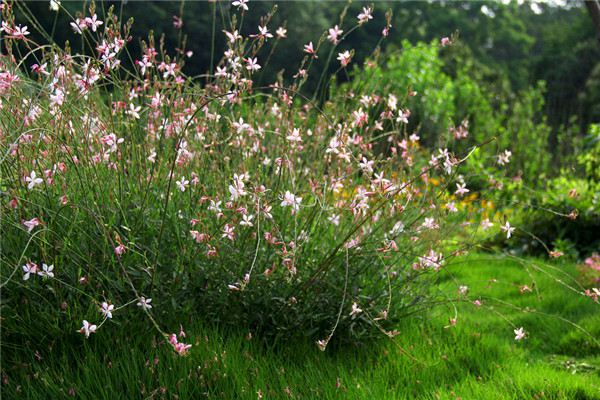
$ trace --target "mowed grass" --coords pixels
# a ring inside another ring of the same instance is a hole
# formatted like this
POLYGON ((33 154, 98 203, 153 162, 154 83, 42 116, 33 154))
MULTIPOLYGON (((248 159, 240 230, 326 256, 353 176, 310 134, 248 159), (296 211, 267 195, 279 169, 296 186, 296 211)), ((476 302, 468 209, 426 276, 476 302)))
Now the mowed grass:
MULTIPOLYGON (((415 317, 402 324, 399 335, 393 339, 382 339, 379 343, 336 348, 334 344, 322 353, 314 343, 302 342, 265 343, 258 338, 248 338, 244 331, 223 333, 198 321, 187 325, 188 342, 195 343, 188 357, 179 357, 150 328, 105 326, 87 340, 74 332, 55 342, 50 351, 44 342, 27 344, 4 360, 2 398, 17 398, 160 399, 216 398, 235 399, 306 399, 327 398, 377 399, 600 399, 600 306, 560 285, 547 275, 537 270, 535 259, 524 264, 507 258, 477 255, 455 261, 441 277, 440 287, 449 298, 458 299, 457 285, 469 285, 469 301, 455 303, 458 317, 456 326, 449 327, 449 318, 455 315, 454 306, 444 306, 432 311, 429 317, 415 317), (514 341, 513 328, 521 326, 528 332, 528 338, 520 342, 514 341), (521 295, 520 285, 532 286, 533 291, 521 295), (484 306, 478 307, 470 302, 480 298, 484 306)), ((554 264, 565 272, 564 283, 571 284, 576 269, 570 264, 554 264)))

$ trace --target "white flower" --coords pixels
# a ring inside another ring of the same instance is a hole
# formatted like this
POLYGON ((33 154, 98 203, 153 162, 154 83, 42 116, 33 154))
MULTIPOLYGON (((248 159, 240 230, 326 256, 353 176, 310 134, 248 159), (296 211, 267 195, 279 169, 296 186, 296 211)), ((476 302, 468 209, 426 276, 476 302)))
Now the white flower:
POLYGON ((340 222, 340 216, 336 214, 332 214, 328 219, 333 225, 338 226, 340 222))
POLYGON ((109 319, 112 318, 112 310, 114 309, 114 305, 106 302, 103 302, 101 305, 100 311, 105 317, 109 319))
POLYGON ((280 205, 283 207, 291 206, 292 208, 292 214, 293 214, 299 210, 300 204, 302 200, 302 198, 296 196, 287 190, 283 197, 283 199, 280 205))
POLYGON ((251 222, 254 217, 253 215, 244 214, 242 217, 242 221, 240 221, 240 225, 251 227, 253 226, 253 223, 251 222))
POLYGON ((241 9, 248 11, 249 9, 247 5, 248 1, 249 0, 237 0, 232 2, 232 5, 238 8, 238 10, 241 9))
POLYGON ((353 317, 351 318, 355 318, 355 316, 359 314, 363 311, 358 305, 355 301, 352 305, 352 309, 349 315, 353 317))
POLYGON ((33 189, 36 185, 43 183, 43 179, 37 177, 36 172, 32 170, 29 176, 25 178, 25 180, 28 184, 28 188, 29 190, 33 189))
POLYGON ((48 266, 47 264, 43 263, 42 264, 42 271, 39 271, 38 274, 39 275, 43 277, 47 277, 52 278, 54 277, 54 273, 53 272, 54 266, 52 265, 48 266))
POLYGON ((525 338, 526 334, 526 333, 523 328, 524 327, 521 327, 517 329, 514 329, 515 339, 517 341, 519 341, 525 338))
POLYGON ((57 0, 50 0, 50 2, 49 7, 51 11, 59 11, 61 3, 61 1, 57 0))
POLYGON ((392 229, 391 228, 390 234, 394 236, 399 234, 403 232, 405 227, 402 221, 397 221, 399 222, 396 222, 392 229))
POLYGON ((87 320, 83 320, 83 325, 81 329, 78 332, 85 334, 86 338, 89 338, 90 334, 96 332, 97 326, 89 323, 87 320))
POLYGON ((176 183, 181 192, 185 192, 186 188, 189 184, 189 180, 187 180, 183 175, 181 179, 181 180, 176 181, 176 183))
POLYGON ((292 142, 302 142, 302 140, 299 129, 298 128, 294 128, 292 132, 288 134, 289 135, 285 138, 289 141, 292 142))
POLYGON ((151 298, 146 299, 145 297, 140 297, 140 299, 138 303, 137 302, 137 306, 141 307, 145 310, 148 310, 152 308, 152 305, 149 303, 153 302, 151 298))
POLYGON ((501 230, 506 232, 507 236, 507 239, 509 239, 514 231, 516 229, 510 225, 509 221, 506 221, 505 225, 501 226, 501 230))
POLYGON ((276 31, 278 38, 283 39, 281 38, 286 38, 287 33, 287 29, 283 28, 284 27, 279 27, 276 31))

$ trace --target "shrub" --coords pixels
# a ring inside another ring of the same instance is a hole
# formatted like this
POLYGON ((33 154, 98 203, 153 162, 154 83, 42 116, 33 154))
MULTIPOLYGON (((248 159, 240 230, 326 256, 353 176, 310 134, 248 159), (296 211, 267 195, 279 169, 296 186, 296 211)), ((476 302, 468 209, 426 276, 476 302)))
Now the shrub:
MULTIPOLYGON (((472 203, 466 178, 457 174, 459 166, 476 150, 476 146, 458 146, 454 153, 444 145, 429 151, 407 127, 411 117, 406 108, 410 97, 399 96, 388 87, 333 87, 333 95, 321 108, 299 95, 323 40, 343 44, 343 36, 331 32, 305 46, 306 55, 289 85, 279 75, 269 87, 253 88, 253 79, 266 57, 261 50, 267 42, 286 38, 282 27, 274 38, 267 28, 270 16, 265 16, 258 32, 241 36, 241 17, 231 17, 232 29, 224 33, 230 46, 204 86, 180 72, 187 55, 182 42, 173 54, 149 36, 132 71, 122 67, 119 59, 128 55, 126 46, 132 22, 123 23, 111 11, 100 22, 92 2, 87 15, 78 15, 72 26, 94 55, 74 54, 51 44, 43 46, 28 39, 24 28, 14 22, 10 2, 3 9, 6 55, 2 57, 0 77, 3 192, 2 261, 3 344, 37 340, 40 331, 59 339, 76 330, 88 337, 115 320, 126 322, 138 309, 181 355, 190 348, 167 329, 196 316, 220 325, 242 326, 271 339, 301 335, 313 338, 323 350, 335 332, 343 340, 362 340, 381 332, 394 337, 397 320, 439 303, 435 289, 437 274, 446 262, 475 244, 463 234, 465 225, 482 223, 483 217, 472 204, 456 207, 462 197, 472 203)), ((346 31, 346 35, 368 22, 373 10, 366 6, 346 31)), ((342 48, 338 56, 341 69, 351 63, 352 53, 342 48)), ((377 67, 375 57, 366 63, 365 75, 377 67)), ((514 229, 505 221, 502 228, 509 238, 514 229)), ((243 16, 245 1, 236 2, 243 16)))

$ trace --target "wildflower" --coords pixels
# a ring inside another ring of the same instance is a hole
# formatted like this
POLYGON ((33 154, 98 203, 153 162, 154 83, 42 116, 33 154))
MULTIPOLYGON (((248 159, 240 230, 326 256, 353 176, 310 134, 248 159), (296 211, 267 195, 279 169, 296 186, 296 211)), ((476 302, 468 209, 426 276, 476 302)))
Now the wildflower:
POLYGON ((301 139, 300 131, 296 128, 294 128, 292 132, 288 134, 289 135, 285 138, 289 141, 292 142, 302 142, 302 137, 301 139))
POLYGON ((280 205, 283 207, 291 206, 292 208, 292 214, 293 214, 299 210, 300 204, 302 200, 302 198, 296 196, 290 192, 286 191, 283 197, 283 199, 280 205))
POLYGON ((36 172, 32 170, 29 176, 25 178, 25 180, 28 184, 28 188, 29 190, 33 189, 36 185, 43 183, 43 179, 37 177, 36 172))
POLYGON ((328 343, 328 340, 324 339, 320 340, 317 340, 316 343, 319 348, 321 351, 325 351, 326 348, 328 343))
POLYGON ((59 11, 61 3, 61 1, 57 0, 50 0, 49 8, 51 11, 55 11, 55 12, 59 11))
POLYGON ((253 225, 253 223, 251 222, 254 217, 253 215, 244 214, 242 217, 242 221, 240 221, 240 225, 245 226, 252 227, 253 225))
POLYGON ((338 25, 335 25, 334 28, 331 28, 328 30, 329 34, 328 33, 327 39, 333 43, 333 44, 337 44, 338 42, 338 38, 343 32, 343 30, 339 29, 338 25))
POLYGON ((247 3, 248 3, 248 0, 236 0, 232 2, 232 6, 237 7, 239 11, 241 9, 247 11, 249 10, 247 3))
POLYGON ((482 221, 481 222, 481 226, 483 230, 486 230, 494 225, 492 222, 490 222, 489 218, 487 218, 482 221))
POLYGON ((77 331, 85 335, 86 339, 89 338, 90 334, 96 332, 97 326, 89 323, 87 320, 83 320, 83 324, 82 328, 77 331))
POLYGON ((395 223, 390 232, 391 235, 395 236, 404 231, 405 226, 403 222, 401 221, 399 221, 395 223))
POLYGON ((257 62, 257 58, 252 58, 248 57, 246 60, 247 64, 246 69, 247 69, 252 72, 257 71, 261 69, 261 67, 257 62))
POLYGON ((439 228, 439 225, 436 223, 434 218, 430 217, 426 217, 424 220, 423 224, 422 222, 422 227, 428 229, 435 229, 439 228))
POLYGON ((467 294, 468 290, 468 286, 462 285, 460 287, 459 285, 459 290, 458 290, 460 295, 464 295, 467 294))
POLYGON ((449 45, 451 44, 451 40, 447 37, 442 37, 440 40, 440 45, 444 47, 449 45))
POLYGON ((227 37, 230 43, 234 43, 238 40, 242 38, 242 37, 237 30, 232 31, 234 32, 223 31, 227 37))
POLYGON ((497 163, 500 165, 504 165, 509 163, 510 162, 510 158, 512 154, 512 152, 508 150, 505 150, 505 151, 497 156, 497 163))
POLYGON ((600 289, 596 288, 592 288, 590 291, 590 289, 586 289, 584 293, 585 296, 590 297, 593 301, 597 303, 599 302, 600 294, 600 289))
POLYGON ((355 316, 363 312, 363 311, 358 305, 355 301, 352 305, 352 309, 349 315, 353 318, 355 318, 355 316))
POLYGON ((152 305, 149 303, 153 302, 151 298, 140 297, 139 301, 137 304, 137 306, 142 307, 142 309, 147 310, 145 311, 152 309, 152 305))
POLYGON ((361 25, 367 22, 372 19, 373 19, 372 12, 372 8, 370 7, 363 7, 362 11, 357 17, 359 24, 360 25, 361 25))
POLYGON ((328 219, 333 225, 338 226, 340 222, 340 216, 336 214, 332 214, 328 219))
POLYGON ((258 26, 259 33, 257 34, 249 35, 252 37, 256 37, 261 38, 266 40, 269 38, 273 38, 273 35, 269 32, 267 27, 265 26, 258 26))
POLYGON ((523 294, 527 292, 532 292, 532 289, 527 285, 522 285, 519 290, 521 294, 523 294))
POLYGON ((40 271, 39 270, 38 275, 44 277, 52 278, 54 277, 53 268, 54 270, 54 265, 52 265, 48 266, 47 264, 43 263, 42 264, 42 271, 40 271))
POLYGON ((373 169, 374 161, 369 161, 366 157, 362 157, 362 159, 359 164, 361 169, 366 172, 366 173, 371 174, 373 173, 373 169))
POLYGON ((178 187, 181 192, 185 192, 186 189, 189 184, 189 180, 187 180, 183 175, 181 179, 181 180, 176 181, 176 183, 178 187))
POLYGON ((114 305, 106 302, 104 302, 101 304, 100 311, 104 316, 104 317, 109 319, 112 318, 112 312, 114 308, 114 305))
POLYGON ((505 225, 501 226, 501 230, 507 233, 507 239, 509 239, 514 231, 516 229, 510 225, 509 221, 506 221, 505 225))
POLYGON ((466 184, 464 183, 457 183, 457 189, 454 193, 460 196, 464 196, 466 193, 470 192, 470 190, 466 188, 466 184))
POLYGON ((231 195, 231 201, 235 201, 239 198, 245 196, 247 193, 245 189, 245 185, 243 181, 241 176, 234 174, 234 180, 233 185, 229 185, 229 191, 231 195))
POLYGON ((191 344, 187 344, 179 342, 178 343, 177 335, 175 334, 170 334, 172 335, 168 338, 170 343, 173 347, 176 353, 182 356, 187 354, 188 350, 193 346, 191 344))
POLYGON ((31 233, 33 229, 41 224, 41 221, 37 218, 32 218, 32 219, 25 221, 23 221, 23 225, 27 228, 27 232, 30 233, 31 233))
POLYGON ((103 24, 103 21, 97 19, 97 15, 95 14, 90 18, 91 17, 86 17, 85 20, 86 25, 94 32, 96 32, 98 27, 103 24))
POLYGON ((282 39, 287 37, 287 29, 286 29, 283 27, 279 27, 276 31, 276 33, 279 39, 282 39))
POLYGON ((20 25, 10 30, 12 31, 8 32, 7 30, 7 37, 14 39, 25 39, 25 36, 29 35, 30 33, 27 26, 20 27, 22 26, 20 25))
POLYGON ((523 328, 524 327, 521 327, 517 329, 514 329, 515 339, 516 341, 520 341, 525 338, 526 334, 526 333, 523 328))
POLYGON ((312 41, 305 45, 304 46, 304 52, 308 54, 312 55, 312 57, 316 59, 317 58, 315 49, 314 49, 312 41))
POLYGON ((119 244, 118 246, 114 248, 115 255, 118 257, 125 253, 126 249, 126 248, 123 244, 119 244))
POLYGON ((560 251, 556 250, 554 250, 549 252, 550 257, 554 258, 558 258, 564 255, 564 253, 560 251))
POLYGON ((23 280, 25 281, 29 279, 30 278, 30 274, 37 274, 39 273, 39 269, 37 265, 36 264, 31 262, 27 262, 26 264, 22 266, 23 272, 24 270, 23 280))
POLYGON ((235 240, 235 232, 234 234, 235 227, 229 224, 225 224, 225 225, 223 228, 223 232, 222 237, 230 240, 233 241, 235 240))
POLYGON ((454 202, 450 202, 446 204, 446 208, 449 212, 453 212, 454 213, 458 211, 458 210, 454 202))
POLYGON ((347 49, 345 52, 339 53, 338 54, 337 60, 339 60, 341 64, 342 67, 346 67, 349 63, 351 59, 352 55, 351 54, 347 49))
POLYGON ((408 118, 409 118, 411 114, 410 110, 406 110, 400 109, 398 111, 398 117, 396 118, 396 122, 398 123, 402 122, 403 123, 408 124, 408 118))
POLYGON ((139 113, 141 109, 141 106, 137 106, 137 107, 132 103, 130 103, 129 106, 129 110, 126 111, 126 113, 135 119, 140 119, 140 115, 139 113))

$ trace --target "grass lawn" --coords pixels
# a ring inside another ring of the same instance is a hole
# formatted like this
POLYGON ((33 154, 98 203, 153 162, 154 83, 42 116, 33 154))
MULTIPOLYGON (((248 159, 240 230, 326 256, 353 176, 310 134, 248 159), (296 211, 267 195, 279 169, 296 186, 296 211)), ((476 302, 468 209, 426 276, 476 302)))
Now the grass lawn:
MULTIPOLYGON (((340 349, 331 347, 322 353, 314 343, 279 343, 275 346, 266 345, 256 338, 248 339, 243 332, 221 333, 198 322, 187 324, 187 342, 195 343, 188 357, 179 357, 150 329, 125 329, 107 326, 86 340, 74 332, 55 342, 49 351, 47 343, 26 344, 18 351, 11 350, 3 372, 2 398, 48 398, 129 399, 146 398, 193 399, 201 398, 252 399, 263 398, 438 399, 600 399, 600 306, 559 285, 544 273, 505 258, 479 255, 462 259, 447 267, 448 273, 442 276, 441 288, 450 297, 458 299, 457 285, 468 285, 470 300, 481 299, 483 306, 479 307, 467 301, 457 304, 458 317, 456 326, 445 328, 455 312, 453 306, 436 309, 428 319, 414 318, 405 322, 399 329, 401 333, 393 340, 384 339, 377 343, 340 349), (522 326, 528 333, 527 339, 519 342, 514 340, 513 328, 522 326), (522 295, 519 288, 526 284, 534 289, 522 295), (126 332, 148 332, 130 337, 126 332)), ((575 270, 572 265, 557 265, 566 272, 565 282, 570 282, 575 270)))

